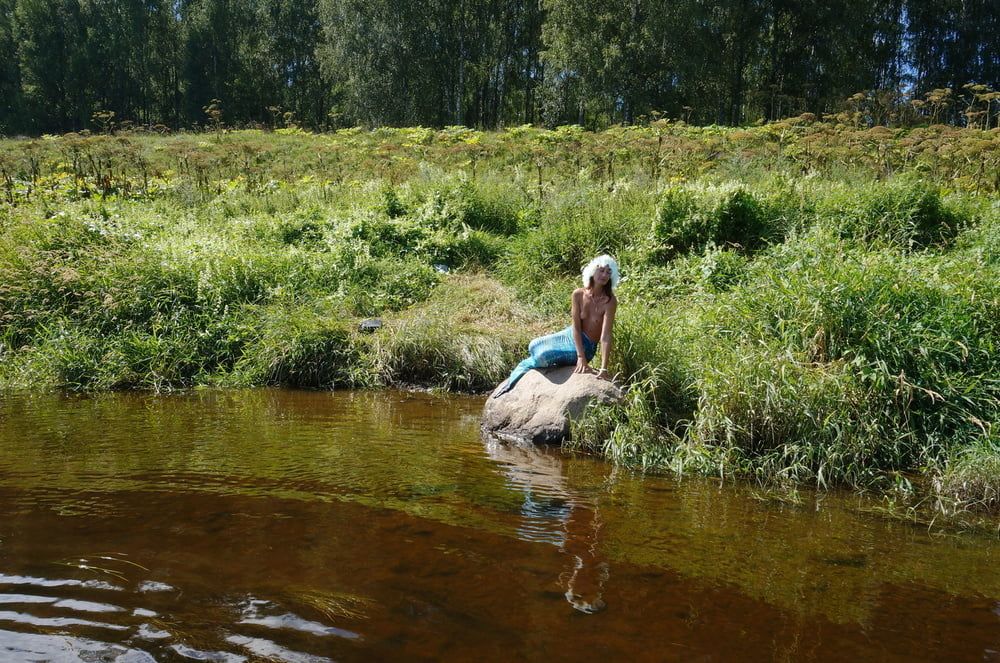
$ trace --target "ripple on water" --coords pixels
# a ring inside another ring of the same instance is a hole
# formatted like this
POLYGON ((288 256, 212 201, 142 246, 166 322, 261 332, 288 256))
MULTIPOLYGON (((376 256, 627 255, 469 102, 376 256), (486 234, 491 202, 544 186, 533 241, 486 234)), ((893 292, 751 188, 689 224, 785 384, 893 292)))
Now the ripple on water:
MULTIPOLYGON (((0 610, 0 621, 25 632, 2 631, 0 638, 0 661, 112 661, 124 663, 155 660, 148 652, 74 636, 81 630, 95 629, 120 633, 135 630, 133 637, 142 640, 152 641, 171 637, 169 633, 156 630, 144 623, 136 628, 125 616, 124 623, 111 623, 94 619, 91 615, 121 615, 131 610, 112 603, 60 595, 80 591, 114 591, 116 597, 125 598, 123 588, 102 581, 0 573, 0 584, 15 588, 30 588, 40 593, 9 591, 0 593, 0 605, 21 608, 0 610), (77 614, 61 615, 52 611, 66 611, 77 614), (56 631, 52 633, 31 633, 38 630, 56 631), (52 596, 45 592, 56 592, 52 596)), ((130 611, 132 617, 155 617, 158 613, 138 606, 130 611)))
POLYGON ((61 599, 52 604, 55 607, 85 612, 104 613, 108 613, 125 612, 124 608, 115 605, 95 602, 72 599, 61 599))
POLYGON ((160 582, 147 580, 142 582, 138 585, 137 590, 142 593, 150 593, 175 591, 174 587, 168 584, 160 582))
POLYGON ((135 637, 141 639, 154 641, 167 639, 171 637, 170 633, 164 630, 159 629, 147 623, 141 623, 137 629, 135 637))
POLYGON ((177 655, 190 660, 219 662, 226 663, 243 663, 247 661, 247 657, 230 652, 201 650, 181 644, 175 644, 170 647, 177 655))
POLYGON ((996 542, 954 544, 853 515, 826 496, 816 509, 765 502, 745 490, 691 479, 680 482, 617 471, 590 459, 481 442, 477 434, 481 401, 406 395, 257 391, 248 393, 196 392, 163 398, 128 394, 97 398, 4 400, 0 444, 0 547, 6 571, 0 581, 0 661, 254 661, 319 662, 342 651, 345 658, 493 660, 545 651, 580 659, 600 649, 615 659, 679 657, 680 646, 689 659, 804 658, 814 651, 840 651, 853 658, 974 659, 995 656, 1000 605, 996 542), (607 581, 610 608, 589 621, 565 617, 599 607, 607 581), (772 651, 785 640, 798 649, 772 651), (250 595, 273 600, 241 604, 250 595))
POLYGON ((47 588, 66 587, 80 587, 90 589, 95 589, 113 591, 122 591, 122 587, 117 586, 103 581, 94 580, 60 579, 52 579, 27 576, 11 575, 0 573, 0 585, 28 585, 47 588))
POLYGON ((109 661, 115 663, 155 663, 155 658, 150 654, 142 650, 65 635, 32 634, 12 631, 0 630, 0 661, 44 661, 48 663, 81 663, 95 661, 109 661))
POLYGON ((291 630, 312 635, 337 637, 352 640, 358 640, 362 638, 361 634, 348 630, 309 620, 289 612, 274 614, 261 614, 262 610, 275 611, 276 605, 269 601, 258 599, 250 599, 243 604, 243 616, 238 623, 247 625, 260 626, 272 629, 280 629, 291 630))
POLYGON ((287 663, 331 663, 332 659, 316 655, 304 653, 288 649, 266 639, 237 635, 233 635, 226 638, 227 642, 242 647, 252 654, 267 660, 275 660, 287 663))
POLYGON ((240 620, 239 624, 256 625, 274 629, 290 629, 314 635, 339 637, 352 640, 360 639, 361 635, 353 631, 325 625, 318 622, 307 620, 291 613, 262 617, 250 617, 240 620))
POLYGON ((0 621, 17 623, 26 625, 55 628, 82 627, 106 629, 120 631, 127 630, 128 626, 68 617, 52 617, 48 618, 12 611, 0 611, 0 621))
POLYGON ((17 594, 0 594, 0 604, 52 604, 59 600, 58 597, 17 594))

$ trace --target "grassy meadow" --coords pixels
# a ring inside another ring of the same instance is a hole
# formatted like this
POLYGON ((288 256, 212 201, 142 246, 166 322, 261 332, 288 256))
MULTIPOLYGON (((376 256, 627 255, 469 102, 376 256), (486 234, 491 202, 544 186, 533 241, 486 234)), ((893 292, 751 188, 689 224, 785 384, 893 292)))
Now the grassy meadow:
POLYGON ((76 135, 0 141, 0 391, 150 389, 273 384, 315 388, 415 386, 481 393, 500 381, 520 358, 529 338, 567 324, 570 292, 585 261, 608 251, 623 265, 613 370, 631 387, 622 406, 594 410, 575 427, 572 445, 645 469, 745 477, 770 485, 846 485, 940 512, 1000 510, 1000 132, 937 126, 914 129, 862 128, 801 118, 752 128, 693 127, 663 121, 591 134, 574 127, 481 133, 464 127, 356 130, 314 135, 295 129, 178 134, 76 135), (376 316, 386 324, 373 334, 359 331, 359 322, 376 316))

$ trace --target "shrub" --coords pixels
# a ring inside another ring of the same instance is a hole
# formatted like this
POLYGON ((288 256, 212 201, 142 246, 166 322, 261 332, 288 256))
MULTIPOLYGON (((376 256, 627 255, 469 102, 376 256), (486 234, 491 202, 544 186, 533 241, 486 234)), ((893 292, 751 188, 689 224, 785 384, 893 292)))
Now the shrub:
POLYGON ((627 266, 631 261, 630 256, 647 233, 651 198, 647 194, 629 192, 609 196, 602 190, 588 190, 576 195, 568 195, 556 201, 551 208, 546 208, 536 228, 514 238, 501 271, 509 281, 527 285, 533 289, 555 277, 578 276, 583 266, 598 254, 609 253, 617 257, 622 265, 627 266))
POLYGON ((654 368, 653 374, 643 380, 632 383, 624 398, 623 402, 609 405, 593 404, 586 409, 581 417, 570 422, 570 437, 562 446, 567 449, 588 451, 599 454, 615 462, 650 469, 661 469, 668 464, 679 438, 660 425, 661 412, 658 403, 653 395, 659 391, 657 385, 658 377, 654 368))
POLYGON ((371 259, 361 255, 355 255, 349 260, 341 260, 333 266, 341 284, 351 312, 361 316, 376 315, 384 311, 398 311, 425 300, 440 277, 433 269, 421 261, 413 259, 371 259))
POLYGON ((956 243, 958 247, 968 252, 979 256, 981 260, 992 265, 1000 264, 1000 200, 995 200, 989 205, 983 205, 973 211, 966 211, 967 215, 972 221, 956 243))
POLYGON ((1000 369, 995 343, 1000 335, 1000 289, 997 270, 975 250, 944 257, 883 248, 876 251, 839 239, 821 226, 759 254, 752 262, 738 266, 738 278, 720 288, 697 273, 709 271, 715 249, 702 256, 686 256, 666 267, 650 269, 652 280, 686 280, 686 284, 661 287, 660 295, 650 297, 650 285, 640 278, 621 289, 622 309, 616 338, 617 362, 636 390, 625 406, 587 416, 577 442, 611 456, 674 469, 753 476, 762 481, 810 481, 870 486, 884 481, 891 473, 938 465, 960 448, 982 444, 984 432, 1000 413, 1000 385, 994 377, 1000 369))
POLYGON ((704 332, 716 341, 711 357, 703 356, 704 370, 699 372, 699 406, 696 423, 699 439, 738 447, 751 456, 765 456, 797 444, 808 471, 860 484, 867 482, 855 469, 873 473, 915 467, 939 457, 948 446, 977 438, 974 420, 990 421, 997 416, 1000 387, 991 377, 1000 367, 994 347, 1000 328, 1000 308, 995 271, 964 261, 946 262, 927 257, 907 258, 895 252, 865 253, 825 239, 821 233, 786 245, 755 265, 747 282, 725 293, 706 311, 704 332))
POLYGON ((939 501, 939 507, 947 512, 964 511, 1000 511, 1000 444, 994 422, 993 428, 985 438, 970 446, 953 450, 948 459, 944 469, 933 481, 935 495, 939 501))
POLYGON ((385 187, 382 191, 382 197, 383 209, 386 215, 390 218, 397 218, 403 216, 408 212, 407 208, 400 199, 394 188, 390 187, 385 187))
POLYGON ((346 240, 360 240, 366 244, 368 253, 376 257, 401 256, 405 254, 424 253, 423 249, 431 240, 435 233, 434 228, 420 224, 405 217, 391 219, 370 211, 363 211, 352 216, 339 228, 338 234, 331 238, 331 242, 337 244, 346 240))
POLYGON ((939 188, 923 180, 902 178, 886 183, 876 183, 850 189, 842 188, 820 197, 817 202, 817 213, 820 219, 838 230, 842 237, 855 239, 865 242, 878 242, 909 248, 921 248, 949 243, 969 220, 945 204, 939 188))
POLYGON ((248 341, 227 382, 238 384, 257 385, 265 384, 315 388, 330 388, 362 385, 368 383, 370 372, 363 355, 363 347, 356 334, 351 331, 351 320, 344 317, 344 303, 335 301, 323 301, 312 304, 297 304, 281 303, 266 307, 258 313, 258 321, 253 330, 247 330, 248 341))
POLYGON ((418 316, 402 321, 382 333, 376 346, 376 363, 379 379, 385 384, 426 386, 459 391, 482 391, 493 387, 505 376, 513 356, 497 338, 484 335, 457 333, 449 328, 448 321, 428 316, 418 316))
POLYGON ((459 275, 447 278, 427 301, 394 320, 373 338, 374 369, 380 381, 386 384, 406 384, 469 391, 489 390, 502 380, 523 356, 529 340, 558 324, 545 319, 516 299, 510 290, 489 279, 475 275, 459 275))
POLYGON ((456 234, 436 233, 419 247, 426 252, 428 260, 435 265, 442 264, 448 267, 466 269, 491 267, 503 255, 507 245, 507 240, 478 230, 465 230, 456 234))
POLYGON ((653 237, 656 244, 654 256, 661 261, 692 250, 700 251, 711 244, 737 247, 746 251, 755 250, 768 241, 778 238, 784 234, 787 224, 777 204, 754 195, 741 187, 730 187, 699 189, 675 186, 667 189, 661 197, 653 220, 653 237))
POLYGON ((412 217, 387 218, 366 212, 352 217, 331 240, 335 243, 346 238, 360 240, 366 244, 368 253, 377 257, 399 257, 418 258, 430 265, 443 265, 450 268, 482 268, 494 264, 503 253, 507 243, 507 239, 463 225, 455 228, 426 223, 412 217))
POLYGON ((60 320, 45 331, 38 348, 28 351, 33 362, 48 366, 56 386, 74 390, 145 389, 157 391, 193 385, 207 374, 227 369, 232 359, 217 340, 228 335, 231 319, 212 324, 191 314, 151 319, 144 327, 131 328, 112 335, 93 335, 88 329, 68 320, 60 320))
POLYGON ((812 365, 777 347, 741 342, 715 345, 712 360, 698 371, 699 407, 690 434, 690 441, 710 452, 697 459, 715 473, 751 475, 763 481, 832 481, 868 485, 889 465, 908 466, 915 458, 901 454, 891 459, 880 458, 881 450, 899 447, 891 426, 876 425, 878 413, 868 407, 866 391, 849 368, 839 361, 812 365))
POLYGON ((510 191, 495 187, 480 186, 464 179, 433 187, 428 191, 417 194, 416 201, 409 208, 408 216, 420 225, 436 229, 445 229, 456 233, 465 227, 498 235, 512 235, 519 230, 519 211, 525 203, 512 195, 510 191))

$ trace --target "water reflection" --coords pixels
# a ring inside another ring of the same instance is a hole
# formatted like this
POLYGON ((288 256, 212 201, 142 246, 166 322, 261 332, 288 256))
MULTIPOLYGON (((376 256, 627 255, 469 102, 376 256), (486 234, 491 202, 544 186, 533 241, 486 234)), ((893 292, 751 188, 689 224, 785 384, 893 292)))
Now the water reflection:
POLYGON ((488 438, 485 442, 486 451, 506 480, 509 487, 522 493, 521 521, 517 529, 519 538, 555 544, 566 557, 566 568, 559 576, 559 581, 565 592, 564 596, 574 609, 587 614, 599 612, 607 606, 603 597, 605 584, 610 574, 609 564, 601 552, 600 537, 602 525, 597 499, 570 489, 564 471, 564 456, 549 449, 488 438))

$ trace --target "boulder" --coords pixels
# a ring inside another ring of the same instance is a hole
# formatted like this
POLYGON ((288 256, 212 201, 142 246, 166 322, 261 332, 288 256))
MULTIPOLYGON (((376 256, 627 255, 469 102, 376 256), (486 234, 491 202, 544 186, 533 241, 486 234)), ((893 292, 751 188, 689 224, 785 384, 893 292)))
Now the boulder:
POLYGON ((525 374, 512 390, 496 398, 491 394, 484 407, 482 425, 484 432, 500 438, 540 444, 558 444, 568 437, 570 420, 579 417, 590 402, 615 403, 623 397, 621 389, 612 382, 598 377, 594 374, 575 374, 573 365, 531 370, 525 374))

